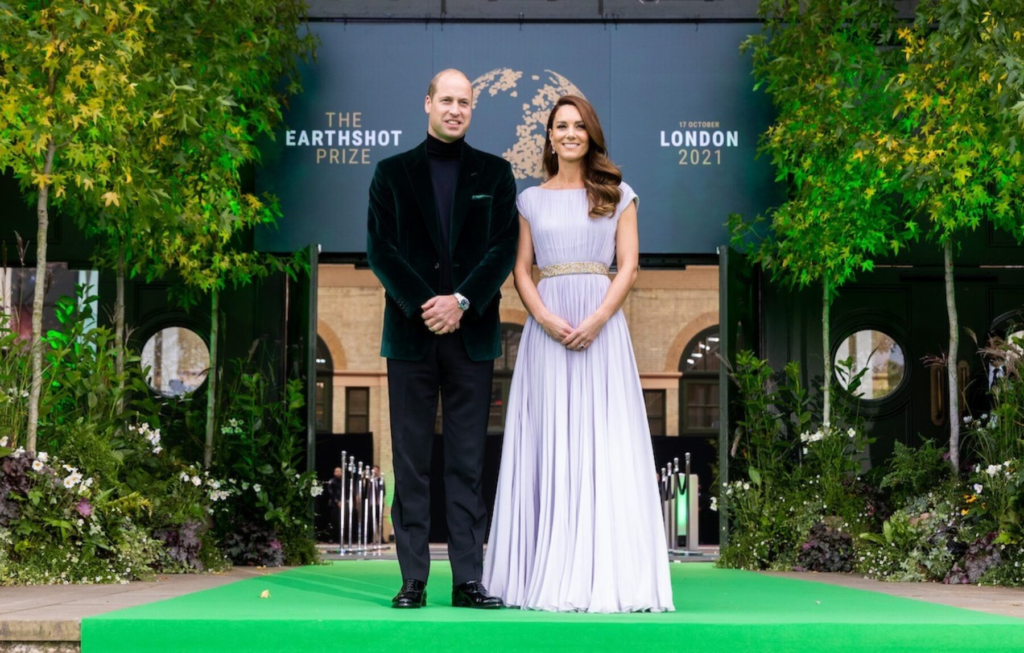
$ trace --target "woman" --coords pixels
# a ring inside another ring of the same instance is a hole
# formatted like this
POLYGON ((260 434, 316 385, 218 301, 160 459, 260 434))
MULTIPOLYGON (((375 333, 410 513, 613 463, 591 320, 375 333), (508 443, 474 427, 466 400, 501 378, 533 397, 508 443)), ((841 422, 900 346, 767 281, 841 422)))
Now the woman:
POLYGON ((548 181, 519 195, 520 235, 514 274, 517 289, 530 315, 524 327, 511 387, 497 497, 484 568, 484 584, 508 605, 550 611, 620 612, 674 610, 652 449, 641 386, 627 326, 621 308, 636 277, 638 264, 637 197, 608 158, 600 125, 592 106, 582 98, 565 95, 557 103, 549 116, 543 156, 548 181), (531 272, 535 254, 543 278, 535 285, 531 272), (614 254, 618 268, 613 282, 606 276, 614 254))

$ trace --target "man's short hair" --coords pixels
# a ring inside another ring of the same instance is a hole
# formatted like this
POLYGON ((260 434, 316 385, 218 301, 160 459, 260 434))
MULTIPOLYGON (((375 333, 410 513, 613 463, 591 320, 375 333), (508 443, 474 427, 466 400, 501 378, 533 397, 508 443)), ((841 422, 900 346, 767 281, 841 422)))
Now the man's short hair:
POLYGON ((428 96, 433 98, 436 92, 436 86, 442 76, 450 73, 454 73, 463 76, 467 81, 471 81, 461 70, 450 68, 438 72, 431 80, 428 89, 428 96))

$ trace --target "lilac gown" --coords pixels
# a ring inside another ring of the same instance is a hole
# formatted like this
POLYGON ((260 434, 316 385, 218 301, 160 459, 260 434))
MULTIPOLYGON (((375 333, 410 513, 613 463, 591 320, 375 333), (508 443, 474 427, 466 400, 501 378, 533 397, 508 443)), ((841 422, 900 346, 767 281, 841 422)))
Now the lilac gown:
MULTIPOLYGON (((529 317, 521 338, 510 391, 496 502, 484 567, 483 581, 488 590, 511 606, 548 611, 617 612, 674 610, 652 447, 640 381, 626 321, 620 309, 605 325, 594 342, 584 352, 569 351, 529 317)), ((518 196, 518 210, 530 226, 538 267, 585 262, 609 265, 613 262, 617 222, 622 211, 637 197, 631 188, 622 182, 622 198, 612 218, 589 218, 585 189, 549 190, 534 186, 518 196)), ((537 287, 544 305, 574 327, 598 308, 611 285, 607 274, 588 272, 542 278, 537 287)))

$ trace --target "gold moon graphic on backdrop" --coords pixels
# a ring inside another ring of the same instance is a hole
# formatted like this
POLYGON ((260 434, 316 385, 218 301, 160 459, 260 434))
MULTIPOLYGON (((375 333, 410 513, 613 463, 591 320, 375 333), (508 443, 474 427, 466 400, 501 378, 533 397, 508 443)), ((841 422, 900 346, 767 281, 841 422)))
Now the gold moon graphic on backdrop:
POLYGON ((473 109, 484 95, 494 97, 504 93, 513 98, 518 98, 521 84, 524 91, 524 99, 528 92, 533 94, 532 100, 522 103, 522 123, 516 127, 517 140, 511 148, 502 153, 503 158, 510 162, 516 179, 536 178, 541 180, 544 175, 541 158, 545 137, 545 130, 549 113, 559 98, 565 95, 585 96, 571 81, 555 71, 545 70, 546 80, 540 75, 532 74, 528 80, 523 80, 524 72, 506 68, 499 68, 483 74, 471 82, 474 90, 473 109))

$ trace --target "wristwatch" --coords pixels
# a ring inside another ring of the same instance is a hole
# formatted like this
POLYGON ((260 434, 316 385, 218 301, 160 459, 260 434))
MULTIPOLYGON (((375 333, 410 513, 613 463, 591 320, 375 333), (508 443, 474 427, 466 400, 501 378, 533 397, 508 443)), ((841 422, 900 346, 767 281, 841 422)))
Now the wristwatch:
POLYGON ((458 303, 458 307, 463 311, 467 310, 470 306, 470 302, 467 298, 459 293, 454 293, 454 297, 455 297, 458 303))

